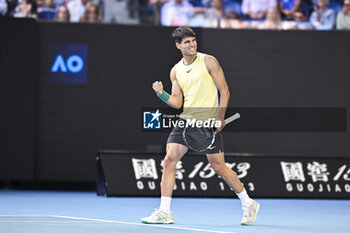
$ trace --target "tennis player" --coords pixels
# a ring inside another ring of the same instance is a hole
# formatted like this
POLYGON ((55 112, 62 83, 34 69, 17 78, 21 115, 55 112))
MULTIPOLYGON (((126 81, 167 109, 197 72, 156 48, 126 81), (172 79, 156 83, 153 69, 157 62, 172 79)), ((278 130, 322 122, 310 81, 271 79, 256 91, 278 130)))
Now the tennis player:
MULTIPOLYGON (((223 71, 215 57, 203 53, 197 52, 197 43, 194 31, 188 27, 179 27, 171 34, 174 40, 177 48, 181 51, 183 58, 170 70, 170 79, 172 83, 171 96, 163 88, 162 82, 158 81, 153 83, 153 88, 159 98, 173 108, 180 109, 184 104, 184 110, 181 116, 196 115, 196 119, 201 119, 205 113, 207 118, 213 117, 221 123, 214 145, 205 151, 207 158, 215 172, 232 188, 240 199, 242 204, 243 213, 243 217, 240 223, 243 225, 248 225, 254 223, 260 205, 254 200, 249 197, 247 193, 235 172, 225 165, 224 152, 222 136, 220 132, 225 125, 224 118, 230 95, 223 71), (218 101, 218 89, 220 93, 220 101, 218 101), (204 113, 199 109, 207 109, 204 113), (215 109, 208 113, 208 109, 215 109)), ((160 207, 153 212, 151 216, 140 219, 142 223, 155 224, 170 224, 174 223, 174 218, 170 208, 172 193, 175 182, 175 168, 178 161, 184 156, 188 149, 183 137, 183 132, 184 128, 179 127, 175 127, 170 134, 167 143, 161 183, 161 196, 160 207)))

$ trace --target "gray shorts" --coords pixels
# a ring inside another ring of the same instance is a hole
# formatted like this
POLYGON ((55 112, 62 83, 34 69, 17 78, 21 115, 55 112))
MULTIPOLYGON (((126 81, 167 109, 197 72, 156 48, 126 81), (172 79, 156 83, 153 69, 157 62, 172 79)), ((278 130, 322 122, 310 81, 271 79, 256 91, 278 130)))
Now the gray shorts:
MULTIPOLYGON (((167 145, 169 143, 174 143, 181 144, 187 147, 188 147, 186 143, 183 138, 183 135, 184 127, 180 127, 177 125, 172 131, 169 136, 167 141, 167 145)), ((217 133, 216 136, 213 146, 212 145, 213 149, 209 149, 201 153, 209 154, 213 154, 217 153, 224 152, 224 148, 222 135, 221 133, 217 133)))

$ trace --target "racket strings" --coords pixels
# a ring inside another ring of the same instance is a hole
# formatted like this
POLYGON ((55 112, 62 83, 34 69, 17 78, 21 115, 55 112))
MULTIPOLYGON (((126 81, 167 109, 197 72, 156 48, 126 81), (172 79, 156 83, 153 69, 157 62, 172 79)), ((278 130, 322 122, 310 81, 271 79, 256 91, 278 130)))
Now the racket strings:
POLYGON ((202 128, 190 127, 185 129, 184 133, 184 137, 187 144, 191 149, 197 151, 201 152, 206 150, 212 143, 215 136, 213 129, 207 128, 202 128))

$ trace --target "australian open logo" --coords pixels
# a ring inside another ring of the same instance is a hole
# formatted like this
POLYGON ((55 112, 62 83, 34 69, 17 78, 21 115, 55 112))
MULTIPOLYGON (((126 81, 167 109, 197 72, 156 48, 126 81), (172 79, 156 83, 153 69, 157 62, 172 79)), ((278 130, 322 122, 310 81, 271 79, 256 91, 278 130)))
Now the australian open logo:
POLYGON ((161 114, 158 108, 157 111, 143 111, 143 129, 161 129, 161 118, 162 112, 161 114))
POLYGON ((88 46, 85 44, 51 44, 49 51, 50 73, 50 78, 55 82, 69 83, 76 84, 87 84, 87 50, 88 46))

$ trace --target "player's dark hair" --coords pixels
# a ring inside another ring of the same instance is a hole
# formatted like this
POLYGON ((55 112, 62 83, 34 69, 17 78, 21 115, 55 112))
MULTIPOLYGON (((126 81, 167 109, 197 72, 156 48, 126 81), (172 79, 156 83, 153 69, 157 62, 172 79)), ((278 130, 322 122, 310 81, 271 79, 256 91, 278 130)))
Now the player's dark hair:
POLYGON ((183 38, 188 37, 195 37, 196 34, 195 33, 191 28, 186 26, 182 26, 175 29, 172 34, 172 38, 178 43, 181 43, 183 38))

